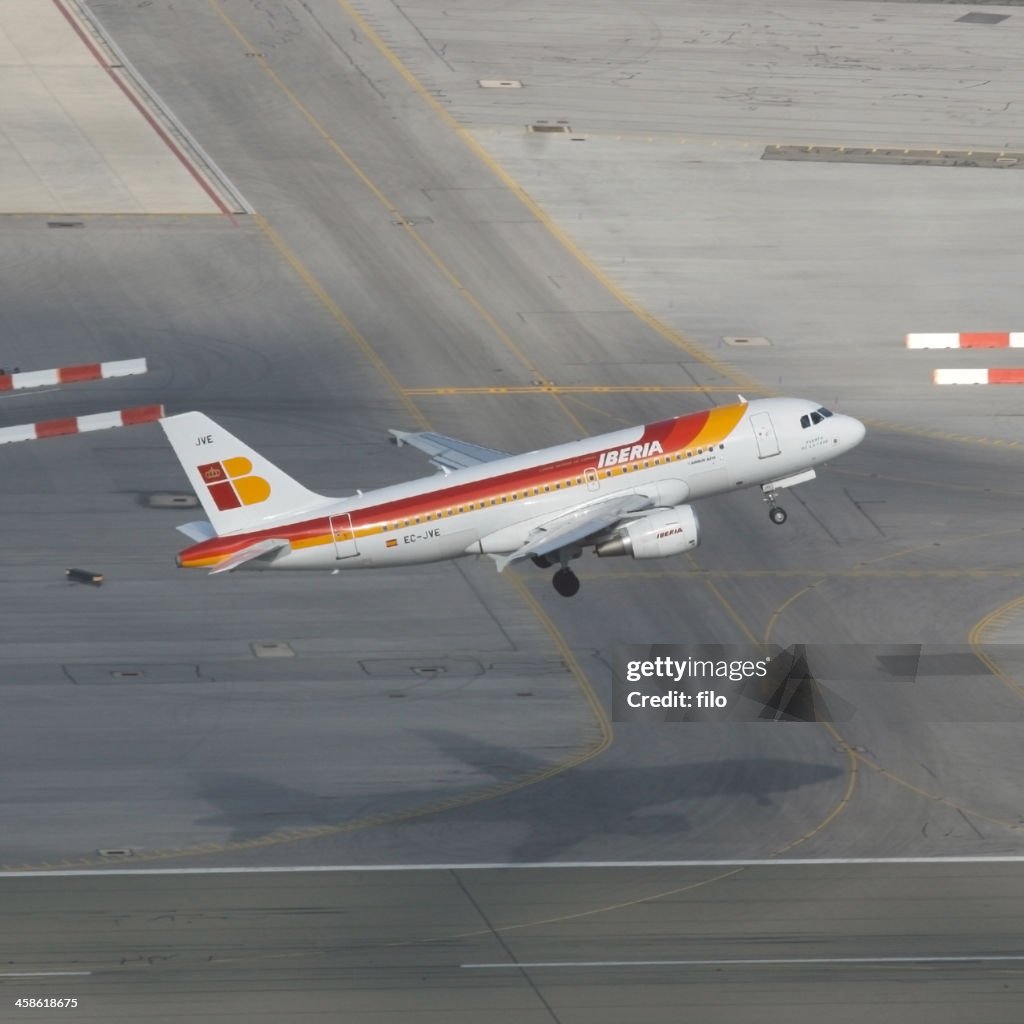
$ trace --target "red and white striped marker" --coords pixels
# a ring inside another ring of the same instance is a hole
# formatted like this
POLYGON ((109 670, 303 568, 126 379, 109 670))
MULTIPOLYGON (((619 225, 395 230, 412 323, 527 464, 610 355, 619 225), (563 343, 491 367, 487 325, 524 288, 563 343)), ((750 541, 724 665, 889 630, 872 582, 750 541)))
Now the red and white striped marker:
POLYGON ((992 368, 988 369, 933 369, 933 383, 939 385, 982 384, 1024 384, 1024 368, 992 368))
POLYGON ((908 349, 986 348, 1024 348, 1024 332, 991 332, 987 333, 913 333, 905 335, 905 344, 908 349))
POLYGON ((164 417, 164 407, 160 405, 151 405, 82 416, 16 425, 0 428, 0 444, 39 439, 126 426, 132 426, 156 421, 164 417))
POLYGON ((115 377, 143 374, 147 372, 146 358, 126 360, 103 362, 0 375, 0 391, 8 391, 66 384, 115 377))

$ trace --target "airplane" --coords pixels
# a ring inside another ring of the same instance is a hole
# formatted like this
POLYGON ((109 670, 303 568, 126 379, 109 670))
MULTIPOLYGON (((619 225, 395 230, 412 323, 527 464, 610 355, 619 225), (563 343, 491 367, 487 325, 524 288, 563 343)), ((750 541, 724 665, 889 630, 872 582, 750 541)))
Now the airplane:
POLYGON ((431 432, 390 431, 393 443, 423 450, 440 471, 433 476, 342 498, 330 498, 311 492, 200 412, 187 412, 159 420, 209 520, 178 526, 194 543, 176 556, 179 567, 207 567, 213 575, 239 568, 329 570, 407 566, 481 554, 492 556, 499 570, 528 559, 541 568, 558 567, 552 578, 556 593, 569 598, 581 587, 569 563, 589 547, 600 557, 662 558, 690 551, 699 544, 699 520, 690 502, 743 488, 760 486, 773 523, 784 523, 787 513, 775 503, 780 491, 815 478, 815 466, 852 450, 866 436, 863 423, 810 401, 791 398, 743 399, 735 403, 514 456, 431 432))

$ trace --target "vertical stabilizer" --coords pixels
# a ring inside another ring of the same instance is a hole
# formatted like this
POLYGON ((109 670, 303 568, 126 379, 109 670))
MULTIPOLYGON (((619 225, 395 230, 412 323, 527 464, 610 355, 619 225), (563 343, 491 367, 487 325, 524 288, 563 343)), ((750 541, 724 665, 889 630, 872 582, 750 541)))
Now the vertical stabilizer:
POLYGON ((304 512, 330 500, 305 488, 205 415, 198 412, 189 412, 159 420, 161 425, 209 519, 218 535, 256 530, 283 516, 304 512))

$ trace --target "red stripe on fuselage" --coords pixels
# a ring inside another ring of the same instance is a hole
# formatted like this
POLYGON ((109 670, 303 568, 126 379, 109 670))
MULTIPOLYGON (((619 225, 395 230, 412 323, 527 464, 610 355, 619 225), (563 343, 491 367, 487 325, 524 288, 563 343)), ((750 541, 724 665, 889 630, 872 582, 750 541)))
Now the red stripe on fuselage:
MULTIPOLYGON (((339 510, 335 518, 351 513, 353 532, 398 520, 413 519, 445 509, 485 502, 510 492, 538 488, 582 475, 586 469, 595 469, 602 452, 659 441, 665 455, 681 450, 698 436, 711 414, 706 411, 645 425, 640 437, 628 445, 596 448, 582 455, 459 485, 438 488, 404 498, 352 510, 339 510)), ((330 518, 326 515, 313 519, 248 533, 210 539, 182 551, 179 558, 185 561, 227 556, 264 538, 285 538, 294 542, 331 534, 330 518)))

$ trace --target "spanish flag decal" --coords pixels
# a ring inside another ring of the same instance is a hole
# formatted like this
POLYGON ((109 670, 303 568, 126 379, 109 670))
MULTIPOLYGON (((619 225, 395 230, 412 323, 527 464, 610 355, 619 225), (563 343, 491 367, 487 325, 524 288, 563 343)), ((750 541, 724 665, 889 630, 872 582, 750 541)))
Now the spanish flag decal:
POLYGON ((386 548, 392 548, 396 546, 398 542, 397 539, 390 539, 386 541, 386 548))
POLYGON ((262 477, 251 475, 253 467, 249 459, 242 457, 235 457, 197 467, 198 471, 220 511, 225 511, 263 502, 270 496, 271 490, 267 481, 262 477))

